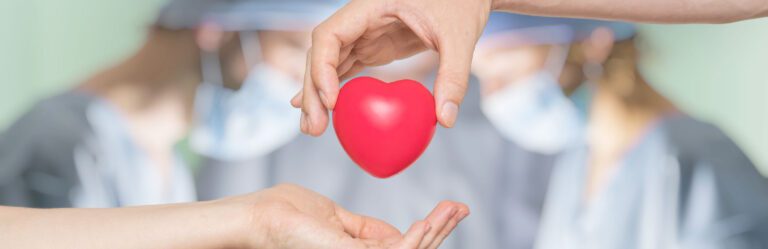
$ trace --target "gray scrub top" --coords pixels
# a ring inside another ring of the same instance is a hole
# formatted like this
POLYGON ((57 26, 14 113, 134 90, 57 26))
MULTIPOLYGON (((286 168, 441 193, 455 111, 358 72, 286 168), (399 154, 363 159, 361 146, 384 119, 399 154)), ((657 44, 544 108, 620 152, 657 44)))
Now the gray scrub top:
POLYGON ((164 182, 149 162, 146 156, 131 140, 120 116, 108 103, 94 96, 82 92, 71 91, 44 100, 38 103, 0 135, 0 205, 49 208, 54 207, 112 207, 192 201, 196 198, 191 175, 183 161, 179 159, 172 171, 171 186, 162 192, 164 182))
POLYGON ((768 248, 768 180, 759 173, 751 162, 733 142, 717 128, 685 116, 667 117, 655 125, 620 162, 611 181, 586 204, 582 200, 587 172, 587 149, 583 148, 568 153, 558 160, 552 176, 540 232, 536 247, 541 249, 560 248, 733 248, 768 248))
POLYGON ((412 165, 403 172, 388 179, 378 179, 370 176, 352 162, 341 147, 331 126, 320 138, 301 136, 267 156, 239 162, 223 162, 209 159, 198 174, 198 192, 201 199, 210 199, 262 189, 281 183, 294 183, 318 192, 330 198, 351 211, 382 219, 405 231, 413 222, 424 218, 439 201, 447 199, 464 202, 469 205, 472 213, 445 242, 441 248, 531 248, 539 221, 539 216, 555 156, 528 152, 506 140, 497 132, 481 113, 479 105, 479 89, 474 82, 470 88, 455 128, 449 129, 439 128, 425 153, 412 165))

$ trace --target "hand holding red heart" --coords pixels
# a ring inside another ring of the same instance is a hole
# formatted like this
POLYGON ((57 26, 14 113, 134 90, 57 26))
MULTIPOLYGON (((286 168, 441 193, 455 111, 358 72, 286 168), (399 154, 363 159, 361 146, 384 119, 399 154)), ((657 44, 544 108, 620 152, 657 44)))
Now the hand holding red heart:
POLYGON ((438 120, 444 127, 452 127, 458 114, 458 109, 465 93, 474 46, 482 32, 491 9, 492 0, 469 1, 463 0, 381 0, 373 1, 353 0, 316 28, 313 34, 313 46, 308 55, 308 61, 303 90, 291 102, 293 106, 302 108, 301 130, 305 133, 316 136, 323 134, 328 122, 328 111, 335 108, 339 90, 339 81, 359 73, 364 67, 382 65, 429 49, 437 51, 440 56, 440 64, 434 90, 435 100, 435 112, 438 120))

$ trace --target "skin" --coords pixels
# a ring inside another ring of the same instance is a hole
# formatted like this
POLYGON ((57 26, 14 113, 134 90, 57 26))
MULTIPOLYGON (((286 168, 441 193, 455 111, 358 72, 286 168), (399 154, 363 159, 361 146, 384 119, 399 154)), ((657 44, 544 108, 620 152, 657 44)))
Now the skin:
POLYGON ((209 202, 107 209, 36 209, 0 207, 0 232, 6 239, 0 241, 0 248, 47 248, 53 245, 63 248, 321 248, 437 248, 442 241, 469 212, 465 204, 443 201, 423 220, 415 222, 405 234, 401 234, 397 229, 380 220, 354 214, 338 206, 330 200, 311 191, 294 185, 280 185, 260 192, 209 202))
POLYGON ((626 1, 592 0, 566 1, 558 0, 384 0, 353 0, 314 29, 303 89, 291 102, 293 106, 302 109, 301 132, 315 136, 321 135, 327 127, 329 110, 334 108, 339 88, 339 82, 359 72, 366 67, 381 65, 428 50, 436 51, 440 58, 434 93, 436 104, 436 116, 443 126, 452 127, 458 114, 459 107, 465 94, 474 48, 491 11, 504 11, 529 14, 608 19, 649 22, 676 23, 704 22, 719 23, 768 16, 768 2, 761 0, 674 0, 634 0, 626 1))
POLYGON ((495 10, 538 15, 618 20, 654 23, 726 23, 768 16, 768 2, 760 0, 675 0, 671 1, 661 0, 630 0, 626 1, 594 0, 565 1, 559 0, 496 0, 493 5, 495 10))

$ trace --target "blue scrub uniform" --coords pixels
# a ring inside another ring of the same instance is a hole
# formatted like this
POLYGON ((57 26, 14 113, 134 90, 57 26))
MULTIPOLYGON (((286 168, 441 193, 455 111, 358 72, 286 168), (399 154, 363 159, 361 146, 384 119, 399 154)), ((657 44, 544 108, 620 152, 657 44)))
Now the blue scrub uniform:
POLYGON ((613 177, 605 187, 587 202, 582 199, 587 173, 587 148, 574 150, 559 159, 553 173, 537 245, 539 249, 582 248, 598 249, 605 248, 719 248, 728 249, 751 248, 768 248, 768 180, 761 175, 752 163, 732 141, 716 127, 685 116, 667 117, 655 125, 619 163, 613 177))
POLYGON ((158 170, 149 163, 148 157, 131 139, 121 116, 107 102, 93 95, 72 91, 43 100, 26 113, 0 135, 0 205, 48 208, 59 207, 114 207, 194 201, 196 197, 193 181, 188 168, 179 155, 170 173, 171 178, 167 181, 160 176, 158 170))

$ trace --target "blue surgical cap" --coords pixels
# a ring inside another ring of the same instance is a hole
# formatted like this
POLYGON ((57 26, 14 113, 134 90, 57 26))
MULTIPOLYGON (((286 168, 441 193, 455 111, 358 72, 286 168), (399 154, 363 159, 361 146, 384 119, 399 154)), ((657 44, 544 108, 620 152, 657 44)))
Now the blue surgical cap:
POLYGON ((328 17, 345 3, 341 0, 172 0, 162 8, 155 23, 159 26, 170 29, 192 29, 203 23, 208 22, 215 24, 228 31, 279 30, 289 31, 293 30, 298 31, 310 29, 328 17))
POLYGON ((613 32, 615 41, 625 40, 633 37, 636 31, 635 27, 632 23, 570 18, 560 18, 533 16, 499 12, 495 12, 490 15, 488 23, 481 39, 488 39, 500 35, 524 36, 529 43, 540 44, 564 44, 581 41, 590 36, 595 29, 602 27, 610 29, 613 32))

